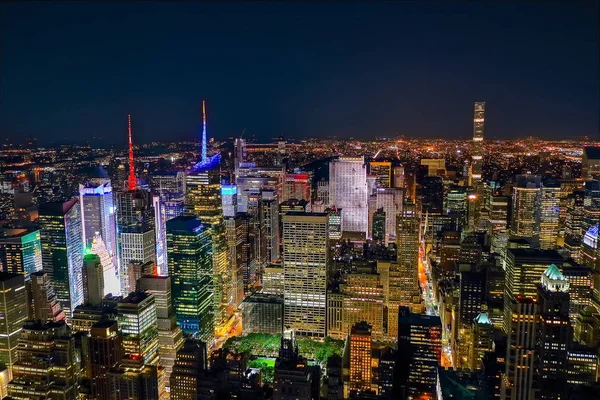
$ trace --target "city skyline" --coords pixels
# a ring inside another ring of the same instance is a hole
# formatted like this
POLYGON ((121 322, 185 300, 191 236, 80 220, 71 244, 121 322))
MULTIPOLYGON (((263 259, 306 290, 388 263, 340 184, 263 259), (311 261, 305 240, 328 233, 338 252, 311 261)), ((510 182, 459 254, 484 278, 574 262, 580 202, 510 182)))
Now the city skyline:
POLYGON ((0 66, 0 399, 127 400, 446 400, 600 400, 600 137, 596 138, 598 77, 590 78, 590 54, 591 15, 599 6, 591 2, 340 2, 188 3, 184 2, 48 3, 0 3, 0 51, 16 55, 0 66), (585 127, 590 136, 571 134, 585 127), (42 127, 43 135, 25 135, 42 127))
POLYGON ((498 3, 446 2, 408 3, 236 3, 235 12, 225 4, 208 3, 164 4, 36 4, 3 3, 0 7, 3 64, 0 68, 0 130, 2 138, 36 137, 41 144, 59 143, 124 144, 123 129, 127 113, 135 119, 135 142, 200 139, 202 132, 202 100, 206 100, 209 137, 220 139, 240 135, 246 128, 246 137, 264 141, 282 135, 287 138, 324 137, 434 137, 467 139, 473 134, 469 118, 475 101, 486 101, 486 138, 507 139, 531 135, 551 139, 599 136, 598 37, 597 2, 528 2, 498 3))

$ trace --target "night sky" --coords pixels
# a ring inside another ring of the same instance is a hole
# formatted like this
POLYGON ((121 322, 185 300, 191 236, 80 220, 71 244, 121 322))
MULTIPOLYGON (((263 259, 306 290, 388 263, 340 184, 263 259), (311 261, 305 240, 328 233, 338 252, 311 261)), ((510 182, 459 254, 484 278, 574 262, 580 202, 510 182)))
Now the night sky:
POLYGON ((0 138, 34 136, 42 143, 95 141, 125 143, 127 112, 132 114, 135 141, 189 139, 199 135, 202 99, 207 99, 209 136, 221 138, 240 134, 245 127, 248 135, 264 141, 281 134, 291 138, 311 137, 368 138, 402 134, 413 137, 469 138, 472 134, 472 101, 487 101, 486 138, 514 138, 532 134, 544 138, 566 138, 599 134, 599 108, 598 1, 537 2, 442 1, 258 3, 118 2, 14 3, 0 2, 0 138))

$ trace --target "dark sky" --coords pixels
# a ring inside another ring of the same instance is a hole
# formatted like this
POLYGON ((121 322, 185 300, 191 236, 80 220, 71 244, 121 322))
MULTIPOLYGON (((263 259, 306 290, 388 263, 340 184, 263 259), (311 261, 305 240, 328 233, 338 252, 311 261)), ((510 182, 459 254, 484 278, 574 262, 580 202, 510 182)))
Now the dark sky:
POLYGON ((472 101, 487 100, 486 137, 511 138, 530 134, 551 139, 599 133, 599 110, 598 1, 533 2, 443 1, 256 3, 130 2, 0 3, 0 138, 34 135, 42 142, 57 141, 65 142, 97 137, 121 144, 126 141, 126 115, 131 112, 136 142, 191 138, 199 133, 201 99, 207 99, 209 136, 224 137, 240 134, 243 129, 263 140, 282 134, 288 137, 329 136, 366 138, 401 134, 425 137, 470 137, 472 130, 472 101))

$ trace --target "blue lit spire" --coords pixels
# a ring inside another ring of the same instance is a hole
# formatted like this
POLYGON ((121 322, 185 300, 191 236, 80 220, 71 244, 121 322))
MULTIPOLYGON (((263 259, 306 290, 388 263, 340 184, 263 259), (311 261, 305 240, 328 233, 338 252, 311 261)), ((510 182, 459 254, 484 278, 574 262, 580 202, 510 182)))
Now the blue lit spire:
POLYGON ((201 149, 202 155, 201 161, 204 165, 207 161, 207 147, 206 126, 206 115, 205 100, 202 101, 203 120, 202 141, 202 147, 201 149))

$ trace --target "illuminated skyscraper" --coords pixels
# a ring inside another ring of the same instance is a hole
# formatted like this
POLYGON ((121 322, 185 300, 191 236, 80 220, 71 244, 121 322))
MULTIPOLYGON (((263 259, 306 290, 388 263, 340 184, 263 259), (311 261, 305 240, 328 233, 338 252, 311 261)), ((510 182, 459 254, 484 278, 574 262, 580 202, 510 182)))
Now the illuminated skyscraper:
POLYGON ((371 227, 372 235, 372 240, 378 242, 384 243, 386 236, 386 214, 383 210, 383 208, 379 208, 372 216, 372 229, 371 227))
POLYGON ((228 307, 231 290, 231 279, 230 272, 228 267, 230 263, 223 213, 220 167, 220 153, 216 153, 205 162, 197 164, 186 177, 186 194, 185 198, 186 212, 197 217, 203 225, 209 227, 212 241, 212 274, 213 284, 212 297, 214 312, 214 322, 217 327, 222 326, 228 321, 232 310, 228 307))
POLYGON ((299 335, 315 337, 326 337, 326 303, 328 248, 328 219, 326 213, 312 213, 290 212, 283 216, 283 242, 284 292, 284 329, 292 329, 299 335))
POLYGON ((349 334, 353 325, 363 321, 370 325, 369 331, 375 340, 382 340, 384 336, 384 283, 381 278, 380 274, 371 271, 369 267, 350 273, 343 275, 343 282, 340 286, 340 291, 343 297, 342 304, 342 328, 345 335, 349 334))
POLYGON ((371 385, 373 377, 372 368, 372 347, 371 326, 367 323, 363 321, 352 325, 349 335, 349 352, 350 362, 349 375, 350 391, 353 395, 366 391, 371 390, 371 385))
POLYGON ((368 231, 368 213, 367 200, 368 196, 367 189, 366 168, 364 162, 364 157, 342 157, 329 163, 329 205, 338 207, 342 209, 342 230, 345 231, 359 233, 366 235, 368 231))
POLYGON ((42 250, 39 230, 15 229, 0 229, 0 267, 3 272, 17 273, 28 275, 34 272, 42 270, 42 250))
POLYGON ((8 386, 9 396, 13 399, 25 400, 34 399, 76 399, 78 394, 77 389, 78 368, 75 353, 75 341, 70 329, 64 321, 43 323, 39 321, 27 321, 23 327, 17 350, 17 362, 13 364, 13 379, 8 386))
POLYGON ((185 173, 181 171, 176 172, 162 173, 151 175, 151 188, 159 194, 160 199, 163 209, 162 209, 165 221, 176 217, 182 215, 184 206, 184 197, 186 189, 185 184, 185 173))
POLYGON ((244 225, 242 219, 239 215, 235 217, 226 217, 224 221, 226 229, 227 242, 229 249, 229 258, 231 261, 231 300, 233 308, 237 308, 243 300, 244 296, 244 275, 243 271, 244 261, 244 250, 245 234, 244 225))
POLYGON ((121 285, 121 294, 126 297, 134 288, 135 282, 129 282, 128 265, 133 261, 143 264, 149 262, 156 263, 156 247, 155 214, 151 192, 140 189, 135 189, 124 192, 116 192, 117 218, 117 235, 119 270, 121 285))
POLYGON ((173 279, 173 301, 177 320, 183 331, 191 333, 198 333, 199 338, 206 342, 210 342, 214 334, 213 297, 213 269, 212 242, 209 228, 201 224, 199 220, 192 216, 181 216, 167 222, 167 237, 169 266, 173 279))
POLYGON ((403 192, 401 189, 389 188, 378 188, 376 191, 376 209, 382 208, 385 215, 385 236, 386 244, 395 241, 396 235, 396 218, 398 214, 402 212, 403 196, 403 192))
POLYGON ((166 225, 165 227, 166 220, 164 207, 166 206, 161 202, 159 196, 155 194, 153 197, 153 203, 155 227, 156 255, 157 275, 168 276, 166 233, 166 225))
POLYGON ((443 158, 439 159, 421 159, 420 165, 427 167, 427 176, 444 176, 446 172, 446 160, 443 158))
POLYGON ((484 139, 485 106, 485 102, 475 102, 474 107, 474 118, 473 127, 474 131, 473 136, 473 142, 472 161, 470 181, 471 179, 471 185, 476 186, 482 178, 482 150, 481 146, 484 139))
POLYGON ((304 173, 297 173, 293 174, 285 174, 285 179, 282 200, 285 201, 291 199, 311 201, 311 184, 309 175, 304 173))
POLYGON ((96 235, 92 240, 91 249, 89 246, 86 252, 98 255, 103 269, 104 291, 103 295, 105 296, 109 294, 118 295, 121 293, 120 286, 120 279, 116 265, 116 257, 110 256, 100 235, 96 235))
POLYGON ((63 203, 48 203, 40 206, 39 218, 41 234, 43 268, 52 282, 58 299, 61 304, 67 318, 67 322, 70 322, 73 309, 84 302, 83 293, 82 268, 84 248, 82 234, 81 210, 76 198, 63 203))
POLYGON ((146 275, 140 278, 137 285, 138 290, 147 292, 153 295, 156 301, 157 320, 159 340, 159 345, 158 352, 160 359, 160 363, 165 369, 165 378, 168 383, 177 352, 183 346, 184 340, 182 331, 177 324, 172 303, 171 277, 146 275))
POLYGON ((489 318, 487 313, 481 313, 473 320, 472 325, 473 339, 470 344, 469 363, 472 370, 480 370, 482 367, 482 361, 486 353, 493 351, 494 347, 495 330, 494 326, 489 318))
POLYGON ((518 175, 513 191, 512 210, 512 217, 510 235, 527 239, 535 244, 539 240, 540 228, 539 219, 541 188, 541 177, 530 175, 518 175))
POLYGON ((57 299, 52 283, 45 272, 40 271, 31 274, 29 280, 26 281, 27 299, 27 320, 39 320, 44 322, 51 321, 58 321, 65 320, 65 314, 62 309, 60 304, 57 299))
POLYGON ((270 263, 278 261, 280 257, 280 233, 279 210, 279 202, 277 194, 275 191, 264 190, 262 193, 262 210, 261 223, 264 224, 265 230, 266 254, 266 262, 270 263))
POLYGON ((539 398, 546 399, 560 399, 566 397, 568 351, 572 341, 572 333, 569 316, 569 283, 556 265, 551 264, 542 275, 537 298, 540 316, 539 323, 539 329, 537 337, 537 366, 539 398))
POLYGON ((398 322, 397 318, 398 314, 398 310, 400 306, 409 307, 415 312, 420 312, 421 304, 418 276, 419 230, 419 218, 414 205, 409 203, 404 205, 402 213, 397 216, 396 242, 397 250, 397 262, 391 262, 389 265, 389 283, 388 308, 388 336, 392 339, 398 337, 398 322))
POLYGON ((237 189, 236 185, 221 185, 222 204, 223 210, 223 217, 235 217, 237 213, 237 189))
POLYGON ((376 176, 377 187, 382 188, 390 188, 392 181, 392 169, 391 162, 383 161, 370 161, 369 166, 370 174, 376 176))
POLYGON ((560 185, 557 181, 545 180, 542 185, 540 198, 541 202, 539 207, 540 211, 540 236, 539 243, 541 249, 553 249, 557 246, 557 242, 559 231, 559 220, 560 210, 559 205, 560 185))
POLYGON ((27 300, 24 277, 20 274, 0 272, 0 309, 3 311, 0 314, 0 362, 9 369, 9 378, 12 377, 12 366, 17 360, 17 347, 23 325, 27 318, 27 300))
POLYGON ((125 356, 133 359, 140 358, 144 364, 155 365, 158 361, 158 354, 159 340, 157 320, 156 300, 152 294, 141 292, 132 292, 126 297, 119 301, 117 307, 119 329, 123 337, 123 346, 125 356))
POLYGON ((184 345, 177 353, 173 370, 170 378, 171 396, 171 400, 187 400, 200 398, 202 391, 202 381, 207 371, 208 366, 207 351, 205 343, 189 339, 185 341, 184 345))
POLYGON ((86 254, 84 257, 82 270, 83 280, 84 304, 96 305, 100 305, 104 296, 104 273, 102 264, 99 256, 95 254, 86 254))
POLYGON ((506 277, 505 278, 505 295, 510 297, 505 300, 505 304, 509 302, 511 298, 525 297, 535 299, 537 294, 537 286, 540 277, 549 265, 554 264, 560 268, 563 264, 564 260, 559 253, 553 250, 544 250, 525 248, 512 248, 507 249, 505 270, 506 277))
POLYGON ((407 307, 400 307, 398 321, 398 349, 399 355, 396 367, 397 381, 394 398, 431 399, 437 398, 436 391, 438 366, 441 360, 441 350, 442 328, 440 318, 435 316, 411 313, 407 307))
POLYGON ((93 238, 97 233, 101 236, 107 250, 111 256, 116 256, 117 251, 116 236, 116 211, 111 183, 110 179, 96 179, 79 185, 79 198, 82 216, 84 244, 87 246, 91 245, 93 238))
POLYGON ((405 182, 404 167, 400 165, 401 166, 395 166, 393 169, 393 185, 392 187, 399 189, 404 189, 405 185, 405 182))
POLYGON ((335 207, 331 208, 327 208, 325 211, 326 214, 328 214, 329 228, 328 227, 329 233, 329 240, 338 240, 342 238, 342 209, 335 207))
POLYGON ((534 298, 520 297, 509 300, 509 318, 507 334, 507 347, 506 368, 502 381, 501 398, 513 400, 530 399, 534 398, 534 383, 536 359, 536 335, 538 328, 537 324, 539 317, 539 308, 534 298))

